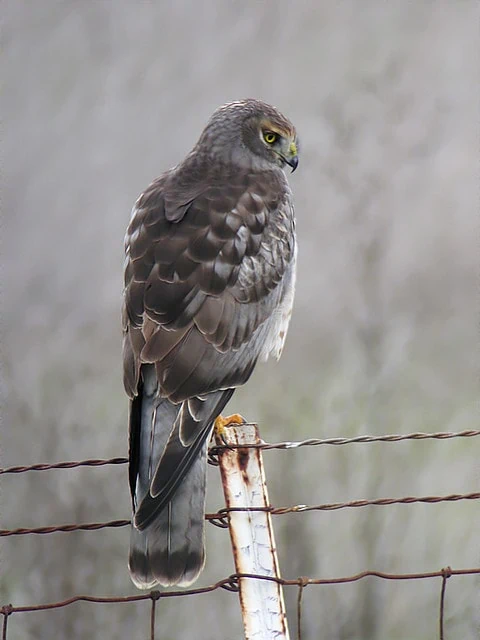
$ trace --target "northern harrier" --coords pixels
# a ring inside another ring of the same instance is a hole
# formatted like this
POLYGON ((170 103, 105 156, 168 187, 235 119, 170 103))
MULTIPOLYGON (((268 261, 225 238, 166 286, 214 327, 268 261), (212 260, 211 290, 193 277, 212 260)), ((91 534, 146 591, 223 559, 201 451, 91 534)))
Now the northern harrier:
POLYGON ((135 204, 125 238, 126 257, 123 317, 124 339, 124 386, 130 398, 129 437, 129 476, 134 512, 129 563, 132 580, 138 588, 149 588, 158 584, 187 586, 196 579, 204 566, 204 521, 207 447, 214 423, 236 389, 248 380, 257 362, 281 355, 291 313, 294 293, 296 245, 292 195, 283 170, 287 164, 294 170, 298 164, 296 131, 291 123, 273 107, 253 99, 229 103, 215 111, 193 149, 180 164, 164 173, 148 187, 135 204))

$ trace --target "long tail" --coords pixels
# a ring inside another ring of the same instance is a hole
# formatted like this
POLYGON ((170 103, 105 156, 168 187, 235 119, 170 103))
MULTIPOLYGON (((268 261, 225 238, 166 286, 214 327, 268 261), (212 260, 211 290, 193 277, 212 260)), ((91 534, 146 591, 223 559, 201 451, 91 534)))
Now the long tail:
POLYGON ((155 369, 144 365, 142 372, 143 383, 138 396, 133 400, 130 415, 130 477, 134 509, 134 523, 131 529, 129 567, 132 580, 138 588, 149 589, 158 584, 165 586, 187 586, 197 579, 205 564, 204 523, 206 481, 206 460, 208 441, 214 421, 232 395, 232 389, 211 393, 202 398, 191 398, 177 405, 158 397, 155 369))

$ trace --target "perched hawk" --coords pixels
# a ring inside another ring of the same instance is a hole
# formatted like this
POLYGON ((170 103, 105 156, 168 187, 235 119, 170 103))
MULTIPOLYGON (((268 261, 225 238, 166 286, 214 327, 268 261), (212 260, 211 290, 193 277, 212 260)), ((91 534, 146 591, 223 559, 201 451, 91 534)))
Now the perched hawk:
POLYGON ((292 195, 283 170, 287 164, 294 170, 298 164, 296 131, 291 123, 273 107, 253 99, 229 103, 215 111, 194 148, 180 164, 164 173, 148 187, 135 204, 124 242, 126 251, 123 318, 124 386, 130 398, 129 437, 129 477, 134 511, 129 566, 133 582, 140 588, 150 588, 158 584, 187 586, 196 579, 204 566, 204 521, 207 447, 214 423, 236 389, 248 380, 257 362, 281 355, 291 313, 294 293, 296 245, 292 195))

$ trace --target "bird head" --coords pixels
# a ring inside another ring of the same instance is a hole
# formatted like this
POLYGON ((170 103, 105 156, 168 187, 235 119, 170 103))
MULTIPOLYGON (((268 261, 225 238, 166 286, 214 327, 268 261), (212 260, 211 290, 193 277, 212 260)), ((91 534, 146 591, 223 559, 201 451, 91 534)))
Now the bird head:
POLYGON ((282 167, 286 164, 292 168, 292 173, 298 167, 298 154, 297 139, 295 131, 292 126, 286 127, 282 126, 270 119, 262 119, 259 124, 258 131, 261 143, 260 147, 262 155, 277 163, 282 167))
POLYGON ((294 172, 298 165, 298 138, 293 124, 274 107, 261 101, 252 98, 223 105, 214 112, 198 143, 203 148, 208 147, 212 156, 227 158, 234 164, 253 167, 255 169, 271 169, 272 165, 283 169, 288 164, 294 172))

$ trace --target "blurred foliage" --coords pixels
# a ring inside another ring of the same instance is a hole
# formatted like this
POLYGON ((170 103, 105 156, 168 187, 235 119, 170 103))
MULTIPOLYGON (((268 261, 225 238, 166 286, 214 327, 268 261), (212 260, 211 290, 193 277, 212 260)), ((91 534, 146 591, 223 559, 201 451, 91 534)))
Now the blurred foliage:
MULTIPOLYGON (((3 3, 4 117, 3 377, 7 402, 3 433, 3 465, 126 455, 126 401, 121 384, 120 306, 124 232, 134 200, 151 179, 184 157, 216 105, 250 95, 275 104, 296 123, 302 143, 300 168, 291 179, 296 203, 300 249, 296 309, 282 362, 258 368, 250 384, 238 391, 229 407, 259 422, 265 440, 477 428, 479 367, 478 292, 478 5, 475 0, 449 1, 240 2, 72 2, 9 0, 3 3)), ((479 565, 478 510, 473 503, 368 508, 277 517, 274 521, 283 575, 336 577, 367 569, 413 572, 479 565)), ((274 505, 410 495, 428 495, 479 490, 478 454, 473 440, 310 448, 265 453, 269 491, 274 505)), ((128 530, 6 538, 2 548, 2 600, 18 605, 51 601, 82 593, 101 595, 134 593, 126 566, 128 530)), ((370 579, 349 585, 305 589, 303 635, 306 640, 421 640, 436 636, 440 581, 388 582, 370 579)), ((2 525, 9 528, 129 517, 129 501, 125 466, 9 476, 3 479, 2 525)), ((9 640, 41 638, 147 638, 149 623, 148 604, 75 605, 60 611, 14 615, 9 622, 9 640)), ((158 638, 237 639, 243 634, 236 596, 218 591, 211 595, 158 602, 158 638)), ((479 580, 455 577, 448 581, 446 603, 447 638, 478 638, 479 580)), ((201 584, 211 583, 233 571, 227 532, 207 527, 208 560, 201 584)), ((209 469, 209 510, 222 504, 217 469, 209 469)), ((292 628, 294 632, 296 590, 286 592, 292 628)))

